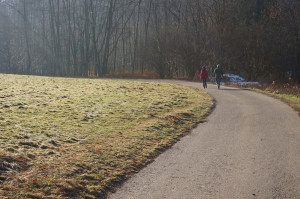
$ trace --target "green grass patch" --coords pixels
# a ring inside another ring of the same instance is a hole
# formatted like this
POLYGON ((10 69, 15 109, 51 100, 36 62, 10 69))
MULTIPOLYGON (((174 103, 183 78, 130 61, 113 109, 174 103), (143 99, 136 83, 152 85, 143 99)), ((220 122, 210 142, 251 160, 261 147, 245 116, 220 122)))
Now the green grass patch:
POLYGON ((104 194, 115 185, 150 162, 165 149, 171 146, 197 124, 202 122, 213 106, 213 99, 202 91, 177 85, 158 83, 149 83, 132 81, 43 77, 11 75, 0 75, 0 194, 9 198, 68 198, 72 196, 78 198, 96 198, 104 194))

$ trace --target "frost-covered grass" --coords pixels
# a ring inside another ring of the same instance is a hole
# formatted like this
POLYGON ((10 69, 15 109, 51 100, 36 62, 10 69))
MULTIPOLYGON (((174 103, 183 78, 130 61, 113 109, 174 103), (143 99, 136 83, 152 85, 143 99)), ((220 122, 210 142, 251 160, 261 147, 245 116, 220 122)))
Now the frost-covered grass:
POLYGON ((204 121, 204 117, 209 113, 213 104, 212 98, 201 91, 176 85, 144 82, 89 79, 43 77, 10 75, 0 75, 0 195, 10 198, 68 198, 73 195, 79 198, 96 198, 112 188, 114 184, 121 181, 148 163, 163 150, 169 147, 199 122, 204 121))

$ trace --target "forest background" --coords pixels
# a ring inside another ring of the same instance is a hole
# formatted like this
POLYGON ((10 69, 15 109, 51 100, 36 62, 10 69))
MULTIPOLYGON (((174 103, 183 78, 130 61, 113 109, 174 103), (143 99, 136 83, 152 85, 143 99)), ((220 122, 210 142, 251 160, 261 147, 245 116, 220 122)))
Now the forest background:
POLYGON ((125 0, 0 0, 0 73, 78 77, 105 77, 122 75, 126 74, 133 77, 180 78, 195 79, 202 66, 207 66, 211 73, 216 64, 221 64, 225 72, 241 75, 247 79, 264 82, 279 81, 285 82, 291 81, 300 83, 300 0, 294 0, 125 0))

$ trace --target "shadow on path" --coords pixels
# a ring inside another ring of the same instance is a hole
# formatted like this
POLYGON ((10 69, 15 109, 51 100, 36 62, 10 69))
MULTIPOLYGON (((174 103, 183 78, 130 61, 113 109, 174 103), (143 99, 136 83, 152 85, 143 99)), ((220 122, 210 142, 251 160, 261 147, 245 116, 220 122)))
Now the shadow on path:
POLYGON ((222 88, 219 90, 223 90, 234 91, 247 91, 249 90, 241 89, 227 88, 222 88))

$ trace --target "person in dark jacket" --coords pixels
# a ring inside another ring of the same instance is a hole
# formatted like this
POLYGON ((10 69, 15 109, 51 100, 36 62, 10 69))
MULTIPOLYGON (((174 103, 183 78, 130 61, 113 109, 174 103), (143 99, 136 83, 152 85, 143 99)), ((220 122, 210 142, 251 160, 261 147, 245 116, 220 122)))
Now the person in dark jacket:
POLYGON ((208 73, 205 66, 203 66, 201 70, 200 77, 201 80, 202 78, 203 84, 204 89, 208 87, 207 86, 208 73))
POLYGON ((220 87, 220 83, 221 79, 223 76, 223 72, 220 66, 220 64, 218 64, 216 69, 214 71, 215 76, 217 85, 219 90, 220 87))

